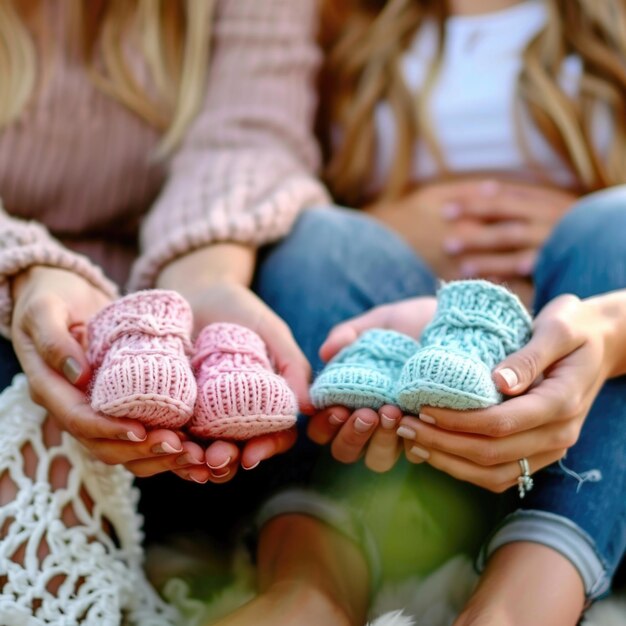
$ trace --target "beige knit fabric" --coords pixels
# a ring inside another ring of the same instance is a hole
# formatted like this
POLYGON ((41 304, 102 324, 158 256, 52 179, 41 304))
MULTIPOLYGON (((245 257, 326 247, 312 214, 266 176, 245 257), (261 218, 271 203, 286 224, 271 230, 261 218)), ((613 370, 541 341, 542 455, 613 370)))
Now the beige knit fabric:
MULTIPOLYGON (((173 258, 218 240, 258 244, 269 243, 286 234, 302 208, 328 201, 327 193, 314 176, 320 158, 311 131, 316 102, 314 76, 320 57, 315 41, 315 0, 218 0, 207 92, 203 107, 171 163, 157 165, 151 159, 159 134, 127 110, 95 89, 69 47, 46 59, 45 72, 36 97, 19 121, 0 133, 0 192, 5 208, 0 213, 0 333, 8 337, 12 304, 7 279, 26 266, 39 263, 73 269, 107 292, 112 288, 86 261, 69 254, 42 229, 24 223, 25 218, 46 226, 52 236, 100 263, 119 284, 127 278, 136 236, 140 230, 141 252, 132 273, 131 288, 151 287, 160 269, 173 258), (15 250, 26 237, 29 252, 15 250)), ((61 2, 43 0, 57 41, 66 41, 66 20, 61 2)), ((148 85, 148 72, 140 67, 140 74, 148 85)))

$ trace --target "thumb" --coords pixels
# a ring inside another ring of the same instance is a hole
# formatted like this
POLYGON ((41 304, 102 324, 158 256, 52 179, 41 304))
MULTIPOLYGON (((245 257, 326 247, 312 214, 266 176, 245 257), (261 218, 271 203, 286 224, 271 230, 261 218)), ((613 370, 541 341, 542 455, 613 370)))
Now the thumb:
POLYGON ((326 339, 320 348, 319 353, 322 360, 326 362, 335 356, 338 352, 358 339, 359 336, 367 330, 375 328, 383 328, 387 326, 389 311, 389 305, 384 305, 374 308, 367 312, 350 319, 337 325, 331 330, 326 339))
POLYGON ((579 348, 585 342, 585 333, 579 330, 589 324, 584 317, 585 309, 577 297, 565 294, 556 298, 545 307, 534 321, 532 338, 525 346, 502 361, 493 371, 493 378, 501 392, 507 395, 518 395, 524 392, 550 367, 579 348))
POLYGON ((47 365, 64 376, 70 383, 78 387, 86 385, 90 378, 91 371, 78 335, 71 327, 67 308, 61 302, 48 302, 44 312, 27 316, 24 331, 31 339, 37 352, 47 365))
POLYGON ((524 393, 551 366, 578 348, 579 344, 557 333, 545 331, 538 327, 532 338, 525 346, 502 361, 494 370, 493 379, 500 391, 505 395, 514 396, 524 393))
POLYGON ((295 394, 301 411, 306 414, 311 414, 314 410, 309 394, 309 386, 311 374, 310 364, 298 346, 290 330, 285 323, 281 328, 265 333, 263 337, 274 362, 277 371, 286 381, 295 394))

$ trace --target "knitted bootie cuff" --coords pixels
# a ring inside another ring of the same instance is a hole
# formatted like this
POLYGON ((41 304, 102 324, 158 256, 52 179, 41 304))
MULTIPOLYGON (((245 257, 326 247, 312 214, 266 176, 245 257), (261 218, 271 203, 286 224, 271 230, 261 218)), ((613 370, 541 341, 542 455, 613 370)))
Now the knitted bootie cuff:
POLYGON ((461 316, 463 325, 470 326, 476 323, 482 326, 488 323, 492 332, 504 331, 504 336, 510 336, 511 343, 518 347, 527 342, 530 337, 532 326, 532 320, 529 313, 516 295, 504 287, 484 280, 466 280, 449 282, 443 285, 437 293, 438 305, 438 315, 449 313, 461 316))
POLYGON ((203 328, 196 339, 195 350, 192 360, 192 365, 197 368, 210 354, 220 354, 242 355, 255 361, 266 368, 271 370, 271 364, 265 343, 257 333, 246 327, 230 323, 213 323, 203 328))
POLYGON ((188 302, 177 292, 166 290, 145 290, 128 295, 112 303, 100 311, 90 322, 88 326, 89 340, 88 359, 94 368, 98 368, 113 343, 123 335, 133 332, 155 337, 173 336, 182 340, 187 355, 191 353, 190 333, 192 326, 192 313, 188 302))
POLYGON ((358 359, 362 364, 364 359, 374 359, 378 361, 389 361, 403 364, 416 351, 419 346, 416 340, 405 334, 392 330, 375 328, 362 333, 356 341, 342 349, 329 363, 336 363, 347 362, 358 359))

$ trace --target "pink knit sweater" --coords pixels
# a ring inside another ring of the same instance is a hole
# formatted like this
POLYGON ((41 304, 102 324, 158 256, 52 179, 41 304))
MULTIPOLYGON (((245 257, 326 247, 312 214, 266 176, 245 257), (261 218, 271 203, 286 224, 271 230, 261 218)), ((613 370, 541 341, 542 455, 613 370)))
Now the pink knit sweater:
MULTIPOLYGON (((152 286, 162 267, 178 256, 216 241, 234 241, 258 245, 274 241, 287 233, 302 208, 328 201, 327 193, 314 176, 320 158, 310 130, 316 102, 313 77, 320 58, 315 42, 315 0, 218 0, 207 92, 203 107, 174 157, 164 165, 150 160, 159 138, 155 130, 95 88, 70 50, 62 48, 49 60, 35 97, 19 121, 0 132, 0 193, 5 209, 0 208, 0 333, 8 337, 12 310, 9 278, 35 263, 74 270, 108 293, 115 294, 115 286, 91 262, 101 265, 118 284, 125 282, 134 258, 129 287, 133 289, 152 286), (139 256, 134 245, 139 233, 139 256)), ((66 20, 61 3, 45 0, 48 21, 57 41, 66 41, 66 20)))

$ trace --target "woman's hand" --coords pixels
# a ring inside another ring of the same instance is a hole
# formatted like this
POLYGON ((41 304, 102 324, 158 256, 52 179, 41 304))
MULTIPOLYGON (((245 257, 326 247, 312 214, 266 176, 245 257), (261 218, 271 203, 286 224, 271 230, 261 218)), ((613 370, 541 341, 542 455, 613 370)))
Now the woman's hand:
POLYGON ((367 212, 404 238, 407 242, 438 276, 448 280, 460 277, 459 264, 456 258, 446 253, 444 241, 450 232, 450 223, 445 218, 447 206, 455 206, 459 198, 463 198, 467 182, 448 181, 423 184, 398 200, 381 202, 366 208, 367 212))
MULTIPOLYGON (((171 263, 162 273, 158 282, 159 287, 178 290, 189 302, 194 314, 195 331, 199 332, 205 325, 216 322, 231 322, 247 327, 259 334, 265 343, 276 371, 283 376, 297 397, 300 409, 303 413, 311 413, 313 409, 309 397, 310 365, 297 344, 287 324, 279 317, 246 286, 252 278, 255 253, 251 248, 234 244, 216 244, 191 253, 171 263)), ((242 447, 228 441, 215 441, 206 448, 205 457, 213 482, 226 482, 235 475, 239 467, 249 471, 274 455, 285 452, 293 446, 296 440, 296 429, 260 436, 247 441, 242 447)))
POLYGON ((398 433, 404 438, 407 459, 418 462, 425 462, 455 477, 496 492, 501 492, 516 484, 520 471, 519 460, 526 457, 533 473, 563 457, 567 450, 576 443, 587 414, 598 392, 613 370, 612 340, 615 324, 598 304, 604 297, 581 301, 574 296, 559 296, 545 307, 535 321, 533 337, 527 345, 500 363, 494 371, 494 379, 502 393, 515 397, 489 409, 463 412, 424 407, 419 417, 404 416, 398 433))
POLYGON ((459 277, 468 278, 481 277, 485 278, 494 277, 502 279, 517 277, 525 278, 531 276, 540 249, 558 222, 576 201, 577 196, 567 191, 551 187, 491 180, 484 180, 466 184, 459 183, 459 194, 442 208, 442 214, 450 225, 443 242, 443 248, 450 257, 458 258, 459 264, 459 277))
POLYGON ((538 252, 556 224, 576 200, 576 196, 569 192, 550 187, 496 180, 481 177, 456 179, 423 184, 397 201, 380 203, 367 208, 368 212, 404 237, 420 257, 424 259, 439 277, 449 280, 462 278, 479 277, 508 282, 529 301, 528 285, 524 283, 532 273, 538 252))
MULTIPOLYGON (((401 453, 401 442, 395 432, 402 414, 398 407, 385 405, 377 412, 366 408, 353 411, 345 407, 329 407, 310 418, 307 431, 310 438, 320 445, 331 444, 331 453, 336 460, 346 463, 354 463, 365 453, 365 465, 374 471, 383 472, 392 468, 401 453)), ((327 362, 339 351, 353 342, 365 331, 372 328, 385 328, 402 332, 413 337, 418 337, 435 313, 436 302, 434 298, 424 297, 411 299, 377 307, 366 313, 338 325, 333 329, 320 349, 321 358, 327 362)))
POLYGON ((195 469, 196 464, 204 463, 204 452, 201 447, 191 442, 185 442, 177 433, 167 430, 155 430, 148 433, 138 420, 114 418, 95 413, 91 408, 83 390, 91 378, 91 371, 85 355, 86 327, 88 320, 110 302, 108 297, 81 277, 64 270, 35 265, 15 278, 12 286, 15 303, 12 324, 12 339, 14 348, 28 380, 33 400, 45 408, 61 429, 70 433, 86 447, 97 459, 110 464, 123 464, 137 476, 146 476, 171 470, 186 478, 204 480, 209 468, 195 469))

